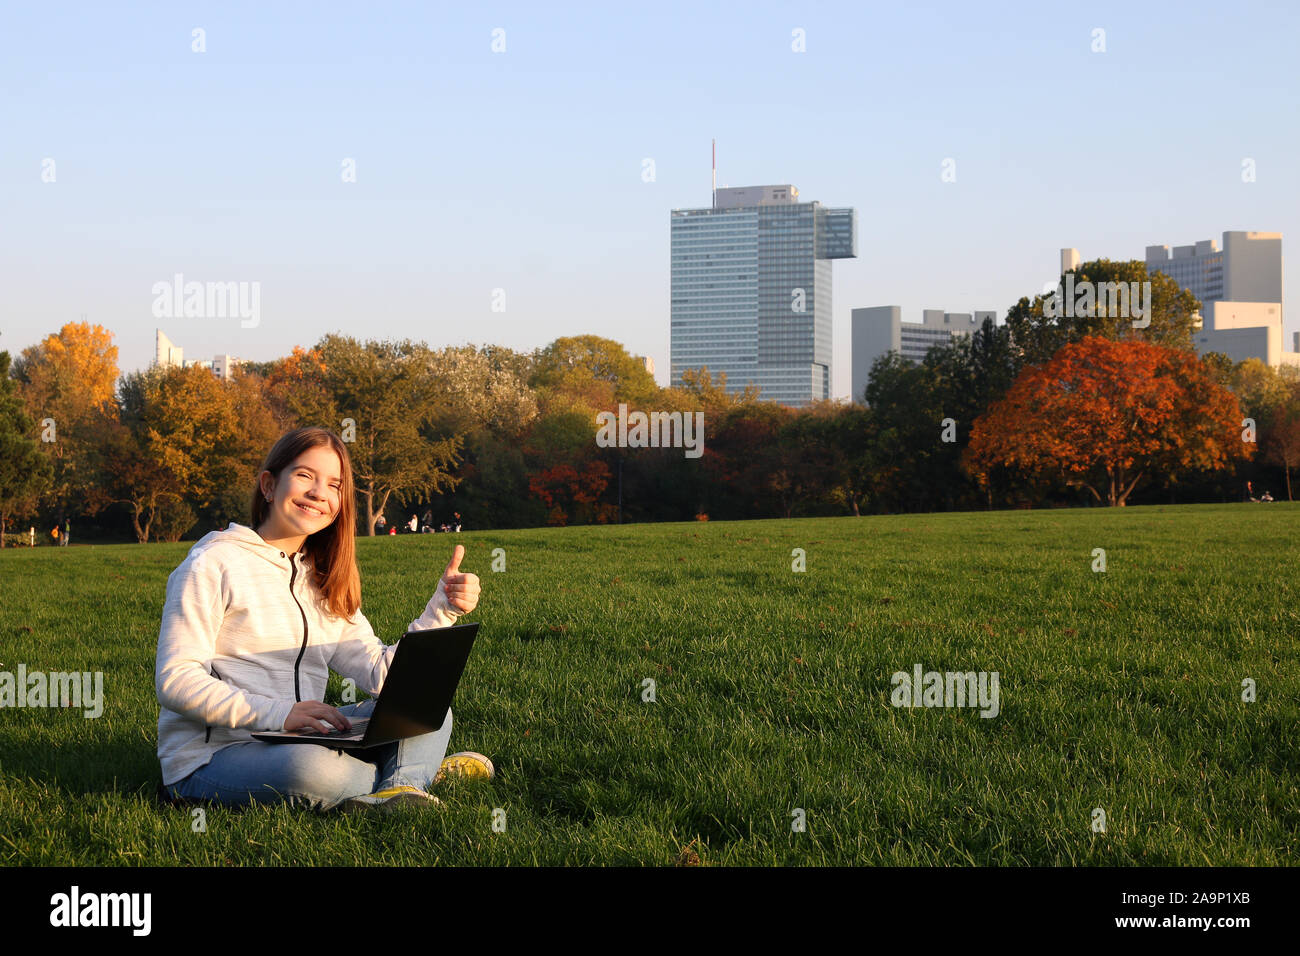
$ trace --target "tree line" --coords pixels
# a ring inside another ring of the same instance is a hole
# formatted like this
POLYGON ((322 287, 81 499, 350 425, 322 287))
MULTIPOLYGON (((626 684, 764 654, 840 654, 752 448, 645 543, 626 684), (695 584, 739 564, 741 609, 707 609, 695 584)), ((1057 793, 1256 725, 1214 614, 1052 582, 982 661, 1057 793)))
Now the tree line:
POLYGON ((529 354, 494 345, 436 348, 414 341, 364 341, 332 334, 277 360, 242 365, 224 382, 205 368, 155 367, 119 376, 111 332, 97 325, 70 323, 13 359, 0 352, 0 526, 10 538, 32 524, 42 531, 73 516, 83 539, 175 540, 247 519, 248 497, 262 457, 281 432, 302 425, 323 425, 341 434, 352 453, 361 534, 432 511, 435 524, 459 512, 468 528, 772 517, 1145 502, 1234 500, 1275 487, 1291 499, 1291 473, 1300 461, 1300 370, 1194 354, 1190 341, 1200 303, 1162 274, 1148 274, 1143 263, 1096 260, 1076 268, 1073 283, 1151 282, 1146 325, 1104 308, 1065 314, 1045 295, 1021 298, 999 326, 988 320, 974 335, 934 347, 919 364, 892 353, 877 359, 858 403, 822 401, 798 411, 764 400, 754 387, 737 392, 705 368, 688 370, 680 388, 664 388, 616 341, 589 335, 561 338, 529 354), (679 448, 599 447, 596 415, 622 406, 648 412, 705 413, 704 455, 690 458, 679 448))

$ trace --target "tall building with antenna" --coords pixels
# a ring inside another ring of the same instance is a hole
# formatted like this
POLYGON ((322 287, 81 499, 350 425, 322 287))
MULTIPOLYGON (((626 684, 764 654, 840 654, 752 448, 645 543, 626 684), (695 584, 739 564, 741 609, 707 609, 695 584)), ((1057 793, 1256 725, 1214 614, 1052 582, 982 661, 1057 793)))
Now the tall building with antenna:
POLYGON ((671 210, 671 385, 680 387, 684 370, 706 366, 716 380, 718 372, 726 372, 728 392, 741 392, 748 383, 760 386, 760 398, 797 408, 832 395, 832 335, 831 260, 857 256, 857 217, 853 208, 828 208, 817 202, 800 202, 798 189, 789 184, 717 189, 715 148, 712 207, 671 210))

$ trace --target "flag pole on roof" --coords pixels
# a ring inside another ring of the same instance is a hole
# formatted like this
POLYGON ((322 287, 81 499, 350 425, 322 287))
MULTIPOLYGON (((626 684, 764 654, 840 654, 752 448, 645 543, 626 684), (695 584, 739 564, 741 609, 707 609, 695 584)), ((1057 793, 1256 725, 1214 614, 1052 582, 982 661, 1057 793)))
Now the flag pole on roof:
POLYGON ((712 139, 712 208, 716 211, 716 139, 712 139))

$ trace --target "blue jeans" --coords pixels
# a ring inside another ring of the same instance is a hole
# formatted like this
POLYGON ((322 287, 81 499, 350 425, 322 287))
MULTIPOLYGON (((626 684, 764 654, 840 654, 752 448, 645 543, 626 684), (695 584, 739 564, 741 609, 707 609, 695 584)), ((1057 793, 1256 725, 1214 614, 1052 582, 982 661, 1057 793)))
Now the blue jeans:
MULTIPOLYGON (((448 746, 453 716, 449 708, 444 723, 437 731, 361 751, 342 751, 314 744, 274 744, 256 740, 228 746, 215 753, 210 762, 166 789, 175 796, 198 800, 209 800, 232 806, 280 802, 329 811, 349 798, 404 784, 427 790, 439 769, 448 746)), ((339 711, 349 718, 370 716, 375 701, 369 700, 340 707, 339 711)))

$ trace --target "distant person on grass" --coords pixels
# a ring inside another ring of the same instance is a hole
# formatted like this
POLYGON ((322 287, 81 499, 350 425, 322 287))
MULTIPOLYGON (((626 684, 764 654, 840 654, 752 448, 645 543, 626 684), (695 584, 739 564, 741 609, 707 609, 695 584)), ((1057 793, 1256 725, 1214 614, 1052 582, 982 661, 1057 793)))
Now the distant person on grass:
MULTIPOLYGON (((361 610, 360 580, 355 555, 355 507, 352 469, 346 447, 337 435, 323 428, 302 428, 283 435, 268 453, 252 494, 250 527, 234 523, 199 540, 168 580, 156 658, 155 685, 160 706, 158 750, 165 797, 215 801, 226 805, 283 802, 322 809, 438 803, 426 789, 447 773, 491 777, 494 771, 488 757, 467 752, 444 759, 453 723, 450 709, 440 730, 353 754, 320 746, 284 746, 250 739, 253 731, 350 728, 350 718, 370 716, 374 699, 335 708, 322 702, 331 668, 371 695, 379 694, 397 647, 380 642, 361 610)), ((458 545, 422 615, 407 626, 410 631, 448 626, 476 607, 481 589, 478 576, 458 570, 465 548, 458 545)))

